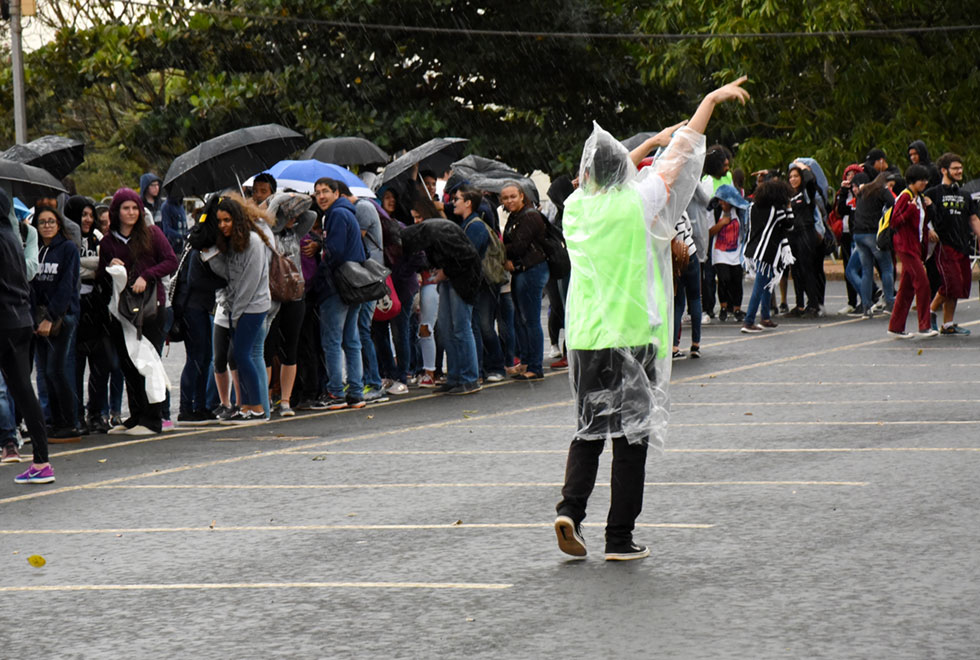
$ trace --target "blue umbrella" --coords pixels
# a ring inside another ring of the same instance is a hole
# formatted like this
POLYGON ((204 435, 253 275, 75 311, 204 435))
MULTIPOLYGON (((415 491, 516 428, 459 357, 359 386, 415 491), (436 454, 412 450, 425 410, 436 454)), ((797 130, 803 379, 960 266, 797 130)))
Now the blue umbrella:
POLYGON ((30 208, 26 206, 26 204, 19 199, 15 197, 13 201, 14 201, 14 210, 18 220, 21 221, 25 220, 30 214, 31 212, 30 208))
MULTIPOLYGON (((346 168, 316 160, 282 160, 263 172, 273 175, 277 182, 277 190, 282 191, 289 189, 299 192, 308 193, 313 193, 314 184, 318 179, 326 177, 345 183, 355 196, 372 198, 376 196, 358 176, 346 168)), ((243 184, 249 187, 254 179, 254 176, 243 184)))

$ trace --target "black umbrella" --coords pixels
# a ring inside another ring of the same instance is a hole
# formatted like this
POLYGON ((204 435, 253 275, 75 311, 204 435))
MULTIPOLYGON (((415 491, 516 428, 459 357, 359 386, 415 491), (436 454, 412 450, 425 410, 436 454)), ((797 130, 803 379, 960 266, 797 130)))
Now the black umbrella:
POLYGON ((460 158, 468 140, 463 138, 448 137, 450 138, 435 138, 413 149, 395 160, 387 166, 382 174, 379 186, 410 170, 414 165, 418 164, 420 170, 429 169, 439 174, 448 169, 452 163, 460 158))
POLYGON ((318 140, 305 150, 299 159, 306 160, 318 160, 323 162, 347 166, 356 165, 363 165, 388 162, 389 155, 367 139, 359 137, 336 137, 318 140))
POLYGON ((235 130, 208 140, 178 157, 172 163, 165 177, 163 187, 171 195, 185 196, 215 191, 238 186, 239 182, 289 156, 305 144, 306 140, 301 134, 277 124, 268 124, 235 130))
POLYGON ((47 135, 25 144, 15 145, 0 154, 1 158, 41 168, 47 171, 56 178, 60 180, 75 170, 84 160, 84 143, 80 141, 55 135, 47 135))
POLYGON ((67 192, 60 182, 46 170, 22 163, 0 158, 0 184, 11 193, 12 197, 17 197, 31 206, 38 197, 55 197, 60 193, 67 192))
POLYGON ((962 190, 971 194, 971 196, 975 196, 976 193, 980 193, 980 178, 976 178, 962 185, 961 188, 962 190))
POLYGON ((468 181, 472 185, 485 192, 500 193, 505 182, 513 181, 519 184, 528 198, 538 201, 538 194, 535 184, 527 177, 521 174, 508 165, 499 161, 475 155, 471 155, 451 164, 454 173, 468 181))

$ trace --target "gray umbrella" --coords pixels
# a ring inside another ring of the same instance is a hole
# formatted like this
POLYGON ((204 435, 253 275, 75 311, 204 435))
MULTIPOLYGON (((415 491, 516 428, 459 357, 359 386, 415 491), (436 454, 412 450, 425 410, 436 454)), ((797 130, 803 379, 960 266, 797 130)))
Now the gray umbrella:
POLYGON ((449 138, 435 138, 413 149, 395 160, 385 168, 380 181, 382 185, 387 182, 410 170, 414 165, 418 164, 420 170, 430 169, 440 174, 450 167, 451 163, 459 159, 468 140, 463 138, 447 137, 449 138))
POLYGON ((537 189, 533 181, 518 172, 508 165, 499 161, 475 155, 471 155, 451 164, 453 171, 472 185, 485 192, 500 193, 504 183, 511 181, 517 182, 522 188, 526 196, 534 200, 538 199, 537 189))
POLYGON ((46 170, 10 160, 0 158, 0 184, 14 197, 19 198, 29 205, 33 205, 34 201, 40 197, 55 197, 60 193, 67 192, 60 182, 46 170))
POLYGON ((305 150, 299 159, 304 160, 312 159, 344 166, 384 163, 389 160, 389 155, 367 139, 359 137, 335 137, 318 140, 305 150))
POLYGON ((976 178, 962 185, 961 188, 964 191, 970 193, 973 195, 976 193, 980 193, 980 178, 976 178))
POLYGON ((262 171, 281 160, 285 159, 306 144, 306 139, 299 133, 277 124, 267 124, 235 130, 208 140, 178 157, 172 163, 164 179, 163 188, 171 195, 187 196, 235 187, 256 172, 262 171))
POLYGON ((56 135, 47 135, 25 144, 15 145, 0 154, 1 158, 41 168, 47 171, 57 179, 62 179, 76 169, 84 160, 84 142, 56 135))

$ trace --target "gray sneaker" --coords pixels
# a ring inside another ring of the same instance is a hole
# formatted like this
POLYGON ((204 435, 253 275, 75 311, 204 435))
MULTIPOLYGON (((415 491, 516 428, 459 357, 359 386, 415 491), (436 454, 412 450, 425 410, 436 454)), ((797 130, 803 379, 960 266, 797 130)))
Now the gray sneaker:
POLYGON ((366 385, 363 391, 363 401, 368 404, 375 403, 379 403, 389 401, 389 397, 385 395, 383 390, 374 388, 366 385))

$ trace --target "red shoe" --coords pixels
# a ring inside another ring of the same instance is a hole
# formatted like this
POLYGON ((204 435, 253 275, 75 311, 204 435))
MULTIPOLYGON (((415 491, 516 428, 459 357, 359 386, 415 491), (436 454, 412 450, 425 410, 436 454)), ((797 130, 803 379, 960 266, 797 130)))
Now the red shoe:
POLYGON ((563 369, 568 369, 568 364, 567 357, 563 357, 558 360, 550 364, 550 368, 558 370, 563 369))

